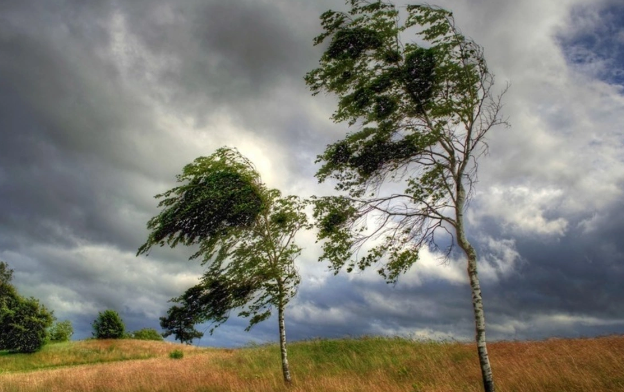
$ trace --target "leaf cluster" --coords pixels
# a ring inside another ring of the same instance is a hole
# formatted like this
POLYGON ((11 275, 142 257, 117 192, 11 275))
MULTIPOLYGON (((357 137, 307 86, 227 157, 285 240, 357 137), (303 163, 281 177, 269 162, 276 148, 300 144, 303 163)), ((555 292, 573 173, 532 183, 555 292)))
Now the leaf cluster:
POLYGON ((399 276, 410 268, 418 259, 418 248, 414 243, 414 238, 409 231, 401 232, 392 230, 392 237, 387 236, 383 226, 388 222, 376 222, 381 228, 371 231, 366 224, 361 224, 372 210, 366 203, 351 198, 340 196, 313 198, 314 208, 314 215, 319 229, 318 240, 324 240, 322 246, 323 252, 322 259, 330 261, 332 271, 336 274, 346 265, 346 271, 363 270, 382 261, 385 261, 376 271, 389 282, 396 282, 399 276), (360 252, 362 246, 370 239, 376 240, 381 239, 376 245, 364 252, 360 252))
POLYGON ((176 247, 178 243, 189 245, 200 243, 209 239, 230 235, 232 231, 250 227, 265 207, 263 196, 264 190, 258 174, 252 164, 234 149, 222 148, 209 157, 199 157, 192 163, 184 167, 182 174, 177 176, 177 181, 183 184, 155 197, 162 199, 157 207, 164 207, 160 214, 149 220, 147 226, 151 231, 146 243, 140 247, 137 254, 147 253, 153 245, 176 247))
MULTIPOLYGON (((316 161, 324 163, 317 175, 321 182, 330 177, 338 180, 338 190, 351 190, 354 196, 360 197, 369 184, 382 181, 388 173, 411 164, 429 160, 431 151, 443 144, 450 144, 445 131, 456 132, 449 128, 462 122, 471 123, 479 97, 478 91, 480 76, 487 72, 480 47, 459 33, 455 28, 451 13, 445 10, 426 6, 407 6, 407 21, 400 25, 399 13, 393 4, 379 1, 372 2, 353 0, 348 14, 329 10, 320 17, 325 31, 314 40, 317 45, 330 38, 330 44, 320 60, 320 66, 307 74, 305 79, 314 95, 321 91, 334 92, 339 98, 338 108, 333 116, 334 121, 354 124, 359 121, 365 127, 348 135, 345 139, 327 147, 326 151, 316 161), (417 33, 427 46, 411 43, 403 45, 399 37, 414 25, 423 27, 417 33)), ((450 150, 442 153, 452 154, 450 150)))

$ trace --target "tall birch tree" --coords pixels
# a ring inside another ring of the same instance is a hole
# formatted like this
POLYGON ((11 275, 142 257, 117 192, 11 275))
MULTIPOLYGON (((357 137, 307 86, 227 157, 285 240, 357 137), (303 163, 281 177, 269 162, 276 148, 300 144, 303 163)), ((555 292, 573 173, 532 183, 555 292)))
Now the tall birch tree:
POLYGON ((182 296, 172 299, 175 304, 161 320, 166 336, 173 334, 184 343, 204 335, 193 327, 201 323, 213 323, 210 332, 229 319, 232 310, 238 310, 238 316, 249 318, 247 330, 270 317, 273 309, 277 309, 282 369, 285 382, 291 382, 286 343, 285 310, 289 301, 296 293, 300 278, 294 262, 302 250, 295 242, 296 233, 310 226, 305 212, 306 202, 295 196, 282 196, 278 190, 266 188, 251 162, 232 149, 222 148, 210 157, 201 157, 185 167, 178 180, 184 184, 156 197, 163 198, 158 206, 166 208, 148 222, 148 229, 152 230, 147 242, 139 249, 138 254, 146 253, 154 245, 175 247, 179 243, 186 245, 198 244, 199 249, 191 258, 200 258, 208 267, 199 284, 188 289, 182 296))
POLYGON ((346 265, 348 272, 377 265, 379 274, 393 283, 417 261, 422 246, 439 250, 440 237, 451 237, 450 245, 442 249, 448 256, 456 243, 467 258, 466 268, 471 288, 478 352, 485 391, 495 390, 485 337, 485 320, 481 290, 477 270, 477 253, 465 234, 464 210, 477 176, 477 159, 488 149, 484 138, 492 128, 506 123, 500 116, 502 91, 498 96, 493 92, 494 78, 487 67, 482 48, 460 32, 450 11, 426 5, 407 5, 405 19, 393 4, 381 1, 350 0, 351 9, 347 12, 326 11, 320 18, 324 32, 314 39, 316 45, 329 41, 320 60, 320 66, 307 74, 305 79, 314 95, 322 91, 334 93, 338 98, 338 107, 332 117, 334 121, 358 126, 343 139, 328 146, 318 160, 322 165, 317 174, 318 181, 336 180, 336 189, 347 195, 315 199, 315 215, 319 228, 319 239, 324 240, 322 260, 328 260, 336 273, 346 265), (419 40, 403 44, 403 38, 413 30, 419 40))

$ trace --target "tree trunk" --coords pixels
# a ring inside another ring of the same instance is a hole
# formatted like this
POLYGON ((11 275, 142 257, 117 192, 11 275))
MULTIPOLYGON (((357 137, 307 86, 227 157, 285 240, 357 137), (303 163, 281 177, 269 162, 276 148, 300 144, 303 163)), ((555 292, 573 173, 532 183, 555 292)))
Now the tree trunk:
POLYGON ((458 244, 465 253, 467 257, 467 272, 469 277, 472 294, 472 299, 476 330, 476 340, 484 388, 484 392, 494 392, 495 388, 492 371, 487 350, 485 334, 485 319, 480 285, 477 270, 477 255, 475 250, 466 237, 464 229, 463 216, 463 211, 465 199, 465 191, 462 185, 459 185, 458 200, 456 208, 456 216, 458 244))
POLYGON ((286 337, 284 317, 284 306, 280 297, 278 309, 279 328, 280 342, 280 346, 282 365, 283 376, 286 383, 291 383, 291 377, 290 373, 288 360, 287 356, 286 337))

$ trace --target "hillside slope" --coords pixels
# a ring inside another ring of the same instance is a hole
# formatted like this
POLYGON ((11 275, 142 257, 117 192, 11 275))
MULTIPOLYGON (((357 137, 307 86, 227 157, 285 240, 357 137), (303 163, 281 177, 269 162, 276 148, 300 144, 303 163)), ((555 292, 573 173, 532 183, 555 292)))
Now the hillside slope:
MULTIPOLYGON (((282 383, 278 347, 273 345, 234 349, 204 349, 168 343, 125 340, 74 342, 48 346, 41 352, 30 355, 0 355, 0 391, 180 391, 311 391, 429 391, 433 392, 480 391, 480 374, 474 345, 455 342, 415 342, 403 339, 371 338, 332 340, 314 340, 294 343, 289 346, 294 382, 291 388, 285 388, 282 383), (169 353, 174 350, 184 350, 184 359, 170 359, 169 353)), ((489 344, 496 381, 500 391, 624 391, 624 335, 590 339, 554 339, 536 342, 497 342, 489 344)))

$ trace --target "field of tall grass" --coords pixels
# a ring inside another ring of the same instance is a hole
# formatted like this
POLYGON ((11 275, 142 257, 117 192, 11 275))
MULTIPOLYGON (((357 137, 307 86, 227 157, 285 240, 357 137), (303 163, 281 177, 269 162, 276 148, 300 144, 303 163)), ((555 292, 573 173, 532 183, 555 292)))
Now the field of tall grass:
MULTIPOLYGON (((198 348, 170 343, 130 340, 94 340, 47 345, 41 352, 33 354, 0 354, 0 391, 22 392, 39 391, 177 391, 181 392, 262 391, 403 391, 410 392, 423 391, 450 392, 482 390, 476 350, 472 343, 416 341, 395 338, 367 337, 358 339, 315 340, 292 343, 289 347, 293 383, 289 388, 283 385, 277 344, 236 349, 218 349, 198 348), (181 349, 184 358, 171 359, 170 352, 181 349)), ((624 335, 589 339, 556 339, 534 342, 496 342, 488 344, 496 382, 501 392, 512 391, 624 391, 624 335)))

